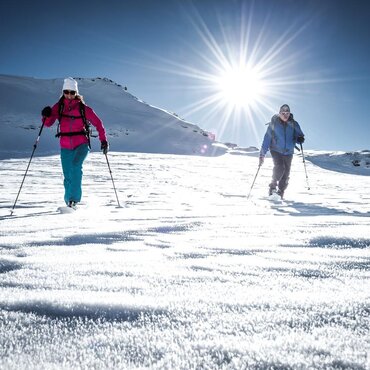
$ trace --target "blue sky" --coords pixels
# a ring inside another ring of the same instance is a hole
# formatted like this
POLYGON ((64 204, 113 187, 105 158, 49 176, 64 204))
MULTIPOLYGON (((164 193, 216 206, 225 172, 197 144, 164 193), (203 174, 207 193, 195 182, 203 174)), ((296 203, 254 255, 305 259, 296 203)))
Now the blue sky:
POLYGON ((176 113, 187 120, 216 133, 218 140, 234 142, 244 146, 259 146, 266 128, 265 124, 283 103, 288 103, 306 135, 306 149, 351 150, 370 149, 370 128, 367 107, 370 96, 370 43, 367 38, 370 33, 370 7, 365 0, 272 0, 246 1, 224 0, 126 0, 34 1, 2 0, 0 7, 0 73, 41 78, 73 77, 107 77, 127 87, 129 92, 151 104, 176 113), (230 89, 239 91, 241 97, 230 93, 230 89), (248 77, 237 74, 249 70, 248 77), (234 84, 229 81, 231 71, 234 84), (234 79, 242 81, 240 87, 234 79))

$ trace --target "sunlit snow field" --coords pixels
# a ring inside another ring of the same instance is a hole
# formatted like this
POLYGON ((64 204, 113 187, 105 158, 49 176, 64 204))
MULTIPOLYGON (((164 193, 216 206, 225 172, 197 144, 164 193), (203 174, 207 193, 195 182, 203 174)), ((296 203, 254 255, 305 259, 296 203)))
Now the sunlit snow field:
POLYGON ((105 158, 101 153, 92 153, 84 164, 84 200, 75 214, 59 214, 56 209, 63 204, 63 180, 58 156, 34 158, 13 216, 9 215, 29 159, 0 160, 0 369, 357 369, 370 369, 370 211, 369 176, 360 176, 325 170, 306 160, 310 188, 308 192, 302 157, 294 157, 290 184, 284 203, 268 201, 265 197, 271 174, 271 159, 267 159, 260 171, 250 197, 246 198, 257 170, 257 157, 225 155, 215 158, 143 154, 108 153, 122 209, 118 208, 105 158))

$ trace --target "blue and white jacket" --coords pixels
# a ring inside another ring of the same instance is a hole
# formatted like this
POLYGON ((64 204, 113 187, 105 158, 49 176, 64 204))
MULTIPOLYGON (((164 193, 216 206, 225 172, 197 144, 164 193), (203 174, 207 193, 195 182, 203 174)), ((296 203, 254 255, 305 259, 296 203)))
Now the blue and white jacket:
POLYGON ((273 151, 280 153, 284 155, 292 155, 294 152, 294 148, 297 142, 297 138, 304 135, 298 123, 294 119, 292 114, 290 114, 288 121, 284 122, 280 119, 278 113, 272 117, 264 137, 261 148, 260 152, 260 156, 263 157, 265 156, 268 150, 273 151))

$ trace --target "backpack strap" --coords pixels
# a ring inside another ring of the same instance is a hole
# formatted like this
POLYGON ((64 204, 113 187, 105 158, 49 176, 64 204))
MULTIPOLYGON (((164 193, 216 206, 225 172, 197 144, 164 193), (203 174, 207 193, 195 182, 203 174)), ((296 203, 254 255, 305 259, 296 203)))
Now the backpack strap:
POLYGON ((296 138, 296 122, 293 118, 292 123, 293 121, 293 140, 297 139, 296 138))
POLYGON ((59 99, 58 106, 58 121, 57 133, 55 137, 67 136, 71 136, 82 135, 87 137, 88 141, 88 146, 90 150, 91 148, 90 137, 90 126, 86 118, 85 111, 85 105, 81 100, 79 103, 80 116, 75 116, 64 114, 63 115, 64 106, 63 97, 59 99), (60 124, 63 117, 67 117, 73 119, 82 118, 84 125, 84 129, 83 131, 64 133, 60 132, 60 124))
POLYGON ((58 102, 58 121, 57 132, 55 136, 55 137, 59 138, 61 136, 60 131, 60 125, 63 111, 64 107, 63 97, 61 97, 58 102))
POLYGON ((266 124, 267 126, 268 124, 271 129, 271 140, 276 139, 275 136, 275 123, 274 116, 270 119, 272 120, 266 124))
POLYGON ((80 103, 80 112, 84 125, 86 133, 86 134, 88 141, 88 145, 89 149, 91 149, 90 134, 91 134, 90 130, 90 126, 86 118, 85 111, 85 105, 81 100, 80 103))
MULTIPOLYGON (((292 120, 293 124, 293 140, 295 143, 296 137, 296 126, 297 122, 294 119, 292 120)), ((298 150, 299 152, 301 151, 299 147, 295 144, 294 148, 298 150)))

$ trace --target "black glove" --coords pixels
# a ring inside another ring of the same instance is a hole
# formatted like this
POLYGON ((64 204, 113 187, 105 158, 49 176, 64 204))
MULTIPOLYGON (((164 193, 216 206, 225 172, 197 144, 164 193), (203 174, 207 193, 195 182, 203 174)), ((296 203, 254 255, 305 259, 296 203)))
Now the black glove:
POLYGON ((297 139, 297 143, 301 144, 304 143, 305 139, 304 136, 298 136, 297 139))
POLYGON ((264 156, 260 156, 259 159, 259 166, 262 166, 264 162, 264 156))
POLYGON ((103 140, 101 143, 101 149, 103 152, 103 154, 107 154, 109 149, 109 145, 107 141, 103 140))
POLYGON ((49 106, 47 106, 43 108, 42 111, 42 113, 41 111, 43 117, 50 117, 52 113, 52 108, 49 106))

